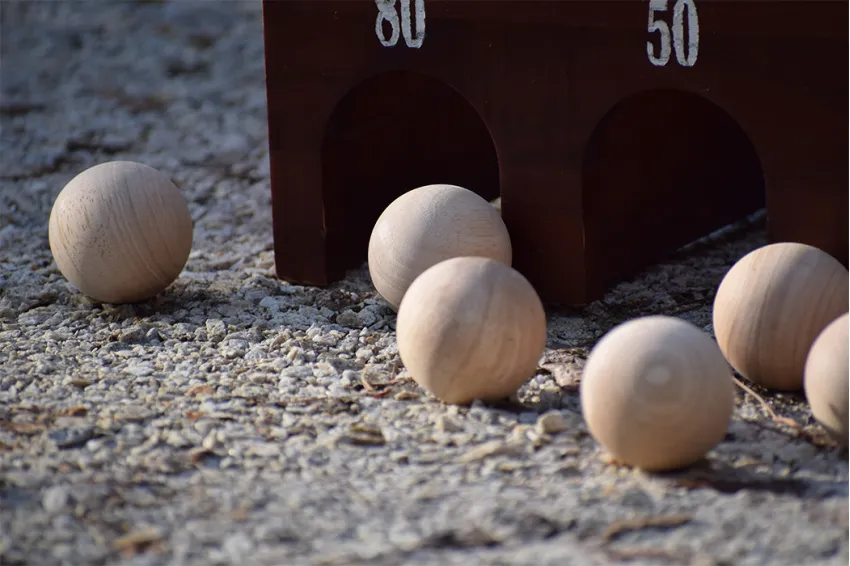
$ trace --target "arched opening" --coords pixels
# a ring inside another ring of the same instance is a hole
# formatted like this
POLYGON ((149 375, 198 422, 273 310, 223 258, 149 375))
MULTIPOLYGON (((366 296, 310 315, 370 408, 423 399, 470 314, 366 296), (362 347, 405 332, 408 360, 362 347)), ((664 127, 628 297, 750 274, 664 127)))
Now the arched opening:
POLYGON ((614 106, 597 125, 586 147, 583 164, 583 207, 588 290, 598 295, 620 278, 630 275, 645 265, 658 261, 678 248, 765 206, 765 183, 760 159, 748 136, 730 115, 711 102, 696 94, 672 90, 652 90, 632 95, 614 106))
POLYGON ((495 147, 487 127, 475 109, 456 91, 439 81, 416 73, 397 71, 374 76, 354 87, 336 106, 327 124, 322 150, 323 194, 328 270, 332 278, 340 277, 345 270, 360 265, 365 259, 372 227, 384 208, 403 193, 423 185, 439 183, 454 184, 472 190, 491 201, 499 196, 499 166, 495 147))

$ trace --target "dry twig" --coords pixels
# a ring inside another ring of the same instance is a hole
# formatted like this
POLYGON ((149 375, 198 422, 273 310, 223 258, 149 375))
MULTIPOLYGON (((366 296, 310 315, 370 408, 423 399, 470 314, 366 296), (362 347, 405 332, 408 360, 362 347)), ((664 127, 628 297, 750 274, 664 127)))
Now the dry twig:
POLYGON ((785 425, 797 430, 802 430, 802 426, 792 419, 777 415, 769 405, 766 400, 759 395, 753 390, 738 379, 733 376, 733 379, 736 385, 759 402, 774 422, 785 425))

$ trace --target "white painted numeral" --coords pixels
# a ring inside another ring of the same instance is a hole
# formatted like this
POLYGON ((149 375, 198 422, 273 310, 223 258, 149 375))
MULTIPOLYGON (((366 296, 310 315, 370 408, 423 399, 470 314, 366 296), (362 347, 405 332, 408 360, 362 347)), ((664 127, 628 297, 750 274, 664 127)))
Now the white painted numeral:
POLYGON ((412 22, 410 11, 410 0, 401 0, 401 15, 403 32, 407 46, 411 48, 421 48, 424 41, 425 33, 425 13, 424 0, 414 0, 416 34, 413 36, 411 28, 412 22))
POLYGON ((699 47, 699 26, 698 15, 695 0, 676 0, 673 9, 673 21, 672 30, 665 21, 656 18, 658 13, 667 11, 668 5, 668 0, 649 0, 648 33, 658 32, 660 49, 658 55, 652 42, 648 40, 646 46, 648 59, 654 66, 665 66, 669 62, 671 51, 675 50, 676 60, 680 65, 690 67, 694 66, 697 60, 699 47), (687 9, 687 45, 684 40, 684 22, 687 9))
POLYGON ((689 67, 693 67, 697 60, 699 43, 699 27, 697 9, 694 0, 677 0, 673 9, 673 36, 674 48, 677 60, 680 65, 689 67), (683 38, 684 28, 684 16, 685 8, 687 8, 688 36, 687 53, 683 38))
POLYGON ((397 43, 402 33, 407 46, 411 48, 421 48, 425 38, 425 11, 424 0, 414 0, 414 13, 411 17, 411 0, 401 0, 401 14, 400 18, 396 6, 397 0, 375 0, 378 11, 375 27, 376 34, 383 47, 394 47, 397 43), (385 22, 390 24, 391 30, 390 37, 386 38, 383 27, 385 22), (415 22, 415 35, 412 28, 415 22))
POLYGON ((384 47, 390 47, 395 45, 399 39, 400 33, 399 18, 395 6, 396 0, 375 0, 378 11, 375 27, 376 34, 379 40, 384 47), (390 23, 391 29, 391 35, 389 39, 385 38, 383 27, 384 22, 390 23))
POLYGON ((670 41, 670 31, 667 23, 662 20, 656 20, 656 12, 666 11, 667 7, 667 0, 649 0, 648 30, 649 33, 659 32, 660 54, 656 57, 654 46, 652 42, 648 40, 646 45, 648 58, 653 65, 658 66, 665 66, 669 60, 671 48, 670 41))

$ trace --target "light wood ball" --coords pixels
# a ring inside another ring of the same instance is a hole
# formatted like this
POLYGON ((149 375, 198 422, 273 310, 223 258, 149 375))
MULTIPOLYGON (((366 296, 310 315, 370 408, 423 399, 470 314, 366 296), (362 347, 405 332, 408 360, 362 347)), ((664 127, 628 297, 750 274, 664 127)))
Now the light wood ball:
POLYGON ((836 440, 846 446, 848 445, 848 398, 850 394, 848 383, 850 370, 848 358, 850 354, 848 326, 849 315, 845 313, 827 326, 816 339, 807 357, 804 374, 804 390, 814 417, 836 440))
POLYGON ((512 252, 509 234, 498 209, 472 191, 454 185, 438 184, 425 186, 406 192, 390 204, 379 217, 371 234, 368 250, 368 265, 372 281, 377 291, 394 309, 398 309, 403 296, 414 279, 428 268, 446 259, 465 256, 477 256, 490 258, 511 265, 512 252))
POLYGON ((125 303, 141 301, 155 296, 171 284, 183 269, 191 251, 193 236, 193 224, 186 201, 178 189, 165 174, 144 164, 126 161, 113 161, 94 166, 77 175, 63 188, 53 205, 49 220, 49 243, 55 261, 63 276, 86 296, 103 303, 125 303))
POLYGON ((585 365, 580 385, 581 406, 590 433, 607 452, 622 463, 651 471, 681 469, 697 461, 722 440, 727 431, 734 406, 734 387, 731 370, 717 346, 708 334, 688 322, 668 316, 647 316, 626 322, 609 331, 593 348, 585 365))
POLYGON ((831 256, 813 246, 787 242, 768 245, 750 252, 738 261, 725 276, 717 291, 713 308, 714 333, 725 357, 740 374, 755 383, 770 389, 782 391, 798 391, 802 389, 805 360, 814 340, 827 324, 848 310, 848 295, 850 288, 847 269, 831 256))
POLYGON ((501 262, 482 257, 460 257, 443 261, 424 271, 410 286, 401 303, 397 319, 397 340, 400 357, 415 381, 437 398, 447 403, 465 404, 477 399, 487 401, 503 399, 515 393, 534 373, 546 342, 546 316, 539 297, 529 282, 518 272, 501 262))

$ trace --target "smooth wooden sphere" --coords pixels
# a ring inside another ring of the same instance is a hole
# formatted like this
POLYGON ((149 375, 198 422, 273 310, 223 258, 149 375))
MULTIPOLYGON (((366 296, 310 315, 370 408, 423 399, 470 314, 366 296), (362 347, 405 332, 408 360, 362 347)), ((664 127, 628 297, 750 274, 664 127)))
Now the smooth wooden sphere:
POLYGON ((592 349, 584 369, 580 385, 581 403, 585 420, 592 435, 607 452, 623 463, 652 471, 679 469, 696 462, 724 438, 734 409, 734 387, 731 370, 717 346, 708 334, 688 322, 668 316, 647 316, 626 322, 609 331, 592 349))
POLYGON ((546 342, 546 317, 539 297, 529 282, 518 272, 501 262, 482 257, 460 257, 443 261, 424 271, 410 286, 401 303, 397 319, 397 340, 400 357, 414 379, 419 385, 444 402, 462 404, 476 400, 489 401, 503 399, 515 393, 534 373, 546 342))
POLYGON ((113 161, 93 166, 73 178, 62 190, 54 203, 49 220, 49 240, 51 251, 61 273, 82 293, 95 300, 107 303, 123 303, 141 301, 156 295, 170 285, 183 269, 191 251, 193 235, 193 223, 184 197, 167 176, 155 169, 139 163, 124 161, 113 161))
POLYGON ((398 308, 404 295, 412 281, 425 270, 441 261, 455 257, 470 256, 486 257, 511 265, 512 255, 509 234, 498 210, 487 201, 472 191, 453 185, 438 184, 425 186, 409 191, 396 199, 381 214, 372 231, 368 249, 368 265, 372 281, 379 294, 394 308, 398 308))
POLYGON ((804 389, 814 417, 838 442, 848 446, 848 397, 850 396, 848 358, 850 354, 848 327, 849 315, 845 313, 827 326, 816 339, 807 357, 804 375, 804 389))
POLYGON ((739 260, 724 277, 717 291, 713 309, 714 332, 721 350, 731 365, 742 375, 754 383, 774 390, 795 391, 802 389, 805 360, 814 340, 827 324, 848 310, 848 270, 830 255, 814 247, 798 243, 776 243, 752 251, 739 260))

